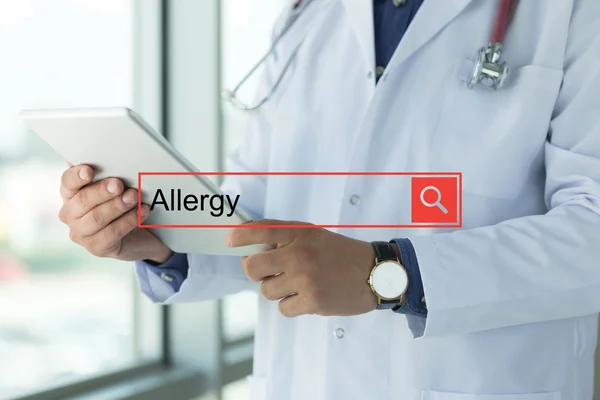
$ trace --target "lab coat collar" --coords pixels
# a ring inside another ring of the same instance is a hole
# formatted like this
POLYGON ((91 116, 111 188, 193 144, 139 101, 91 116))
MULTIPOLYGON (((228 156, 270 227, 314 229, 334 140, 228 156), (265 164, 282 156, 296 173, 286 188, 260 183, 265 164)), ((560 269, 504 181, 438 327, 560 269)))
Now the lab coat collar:
POLYGON ((401 63, 410 57, 428 42, 467 7, 473 0, 425 0, 405 34, 396 51, 394 63, 401 63))
POLYGON ((355 32, 364 56, 368 64, 370 69, 374 69, 375 59, 374 30, 373 17, 373 0, 341 0, 345 7, 348 15, 348 18, 355 32))
MULTIPOLYGON (((450 22, 473 0, 425 0, 414 18, 397 49, 392 62, 396 63, 404 61, 421 48, 450 22)), ((356 34, 365 57, 370 67, 374 68, 375 57, 373 19, 373 9, 372 0, 341 0, 345 7, 351 24, 356 34)))

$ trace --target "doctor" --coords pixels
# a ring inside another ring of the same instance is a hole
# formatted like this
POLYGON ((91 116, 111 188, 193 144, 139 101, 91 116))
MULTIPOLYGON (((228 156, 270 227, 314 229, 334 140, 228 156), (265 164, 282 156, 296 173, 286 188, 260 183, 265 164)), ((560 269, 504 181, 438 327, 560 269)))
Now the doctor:
MULTIPOLYGON (((94 172, 89 166, 74 166, 64 173, 61 191, 65 203, 59 217, 70 226, 72 239, 96 255, 136 261, 141 288, 155 302, 167 303, 204 300, 248 289, 262 292, 255 345, 254 374, 249 378, 252 399, 285 400, 375 399, 436 400, 591 400, 600 290, 600 4, 597 0, 531 0, 519 2, 506 35, 503 57, 513 69, 501 90, 466 87, 463 67, 477 49, 488 42, 499 2, 495 0, 317 0, 308 6, 268 59, 258 99, 267 95, 299 42, 303 42, 279 87, 255 114, 238 150, 230 157, 230 171, 459 171, 463 173, 463 230, 355 229, 243 229, 231 230, 225 240, 232 246, 260 243, 277 244, 277 249, 246 258, 174 254, 147 231, 136 229, 136 191, 113 179, 90 185, 94 172), (366 282, 373 271, 372 286, 366 282)), ((324 191, 311 179, 293 180, 283 191, 264 176, 228 178, 222 189, 240 195, 241 207, 276 224, 286 220, 318 222, 323 215, 336 215, 340 223, 394 222, 409 219, 408 183, 391 177, 372 180, 350 175, 324 191), (320 196, 319 207, 299 202, 308 192, 320 196)), ((285 14, 275 28, 280 31, 285 23, 285 14)))

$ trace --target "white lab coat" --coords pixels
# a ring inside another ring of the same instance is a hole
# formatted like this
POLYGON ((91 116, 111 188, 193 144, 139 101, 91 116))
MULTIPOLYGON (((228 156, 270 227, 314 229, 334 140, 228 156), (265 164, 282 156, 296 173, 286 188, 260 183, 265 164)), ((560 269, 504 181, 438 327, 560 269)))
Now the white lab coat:
MULTIPOLYGON (((600 9, 599 0, 521 0, 506 39, 505 59, 512 65, 512 79, 502 91, 467 90, 460 80, 465 60, 489 40, 498 0, 426 0, 406 33, 379 84, 375 87, 371 0, 316 0, 269 60, 262 88, 266 92, 297 42, 307 34, 295 63, 272 100, 253 118, 238 150, 231 158, 231 171, 463 171, 463 229, 452 232, 442 229, 338 229, 342 234, 368 241, 409 236, 417 252, 429 312, 424 335, 409 330, 406 317, 384 310, 353 317, 304 316, 287 320, 278 313, 277 303, 260 300, 253 375, 249 378, 252 400, 398 399, 413 400, 592 400, 594 355, 600 297, 600 9), (342 328, 342 339, 332 334, 342 328)), ((259 216, 323 223, 324 215, 344 223, 370 223, 406 221, 410 212, 408 180, 344 178, 324 189, 312 179, 278 180, 275 186, 265 176, 228 178, 223 188, 240 193, 243 206, 259 216), (356 206, 347 201, 354 194, 361 198, 356 206), (307 192, 320 201, 306 204, 307 192)), ((138 264, 140 278, 152 300, 168 303, 207 299, 258 286, 245 278, 238 258, 189 255, 190 274, 178 293, 138 264)))

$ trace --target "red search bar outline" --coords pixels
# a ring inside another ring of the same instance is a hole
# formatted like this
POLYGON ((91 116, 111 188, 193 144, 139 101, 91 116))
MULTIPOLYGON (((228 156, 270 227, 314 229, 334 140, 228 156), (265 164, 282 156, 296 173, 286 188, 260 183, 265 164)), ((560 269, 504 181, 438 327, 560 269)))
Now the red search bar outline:
POLYGON ((268 176, 394 176, 427 177, 433 178, 440 177, 457 177, 458 188, 457 189, 458 198, 457 223, 422 223, 400 224, 353 224, 295 225, 265 224, 261 225, 235 224, 205 224, 195 225, 177 224, 143 225, 140 212, 142 203, 141 196, 138 196, 138 227, 151 229, 170 228, 186 229, 201 228, 246 228, 250 229, 267 228, 286 228, 291 229, 324 228, 351 229, 359 228, 376 229, 429 228, 462 228, 462 172, 456 172, 288 172, 275 171, 271 172, 138 172, 138 191, 142 191, 142 176, 268 176))

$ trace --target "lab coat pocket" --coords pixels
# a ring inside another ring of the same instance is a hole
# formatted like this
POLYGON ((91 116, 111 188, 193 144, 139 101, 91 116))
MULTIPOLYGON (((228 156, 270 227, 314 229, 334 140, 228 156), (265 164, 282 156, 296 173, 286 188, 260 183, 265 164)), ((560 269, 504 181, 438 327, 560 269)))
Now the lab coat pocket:
POLYGON ((470 90, 457 78, 451 80, 445 89, 440 116, 431 143, 431 162, 436 171, 463 172, 463 192, 513 200, 517 196, 535 164, 540 167, 544 146, 563 75, 562 71, 540 66, 528 65, 512 71, 504 87, 496 91, 480 87, 470 90))
POLYGON ((267 379, 264 377, 260 377, 252 375, 247 376, 248 388, 249 395, 248 398, 250 400, 266 400, 267 390, 267 379))
POLYGON ((422 394, 421 400, 561 400, 561 394, 558 392, 531 393, 525 394, 469 394, 450 392, 428 391, 424 391, 422 394))

